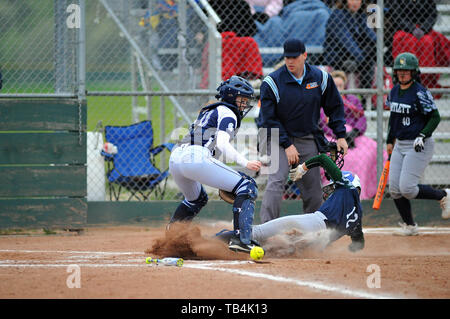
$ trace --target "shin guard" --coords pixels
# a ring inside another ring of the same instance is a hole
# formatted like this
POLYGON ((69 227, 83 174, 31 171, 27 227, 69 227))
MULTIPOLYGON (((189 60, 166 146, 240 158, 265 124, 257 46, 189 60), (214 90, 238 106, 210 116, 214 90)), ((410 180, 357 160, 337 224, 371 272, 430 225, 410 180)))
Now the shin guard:
POLYGON ((250 244, 251 240, 253 220, 254 214, 255 200, 246 196, 237 196, 233 207, 234 227, 235 231, 239 234, 241 242, 245 244, 250 244))
POLYGON ((190 201, 184 200, 179 205, 172 216, 169 224, 175 222, 181 222, 179 221, 187 222, 191 221, 200 211, 202 207, 206 205, 208 201, 208 197, 205 191, 202 186, 199 198, 194 201, 190 201))
POLYGON ((251 178, 245 175, 240 182, 239 182, 234 192, 236 196, 233 206, 233 216, 234 230, 239 236, 242 243, 246 244, 250 244, 252 236, 252 229, 255 205, 255 201, 257 197, 258 193, 256 182, 251 178))

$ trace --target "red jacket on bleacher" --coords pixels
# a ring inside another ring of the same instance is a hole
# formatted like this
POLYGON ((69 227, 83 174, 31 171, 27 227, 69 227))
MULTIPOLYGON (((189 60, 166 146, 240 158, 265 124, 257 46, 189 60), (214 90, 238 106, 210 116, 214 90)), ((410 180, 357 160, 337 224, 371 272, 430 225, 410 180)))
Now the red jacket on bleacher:
MULTIPOLYGON (((262 61, 258 45, 252 37, 237 37, 234 32, 222 32, 222 80, 225 80, 229 78, 233 75, 239 75, 249 79, 262 78, 263 74, 262 61)), ((202 55, 202 80, 200 86, 202 88, 207 88, 209 79, 208 72, 208 45, 205 45, 202 55)))
MULTIPOLYGON (((418 39, 412 34, 399 29, 394 35, 392 55, 394 59, 399 54, 403 52, 410 52, 416 55, 420 62, 420 67, 446 67, 450 65, 450 41, 442 34, 433 30, 419 39, 418 39)), ((441 86, 437 83, 440 77, 438 73, 422 73, 421 76, 422 84, 429 88, 436 88, 441 86)))

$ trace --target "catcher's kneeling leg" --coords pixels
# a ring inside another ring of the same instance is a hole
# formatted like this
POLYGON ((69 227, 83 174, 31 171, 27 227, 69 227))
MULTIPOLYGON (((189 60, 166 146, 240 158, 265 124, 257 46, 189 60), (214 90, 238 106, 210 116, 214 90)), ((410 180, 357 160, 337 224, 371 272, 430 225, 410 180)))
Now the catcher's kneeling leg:
POLYGON ((255 205, 255 201, 257 197, 258 193, 257 185, 255 181, 250 177, 244 176, 235 188, 236 189, 232 192, 236 194, 236 197, 233 204, 233 220, 234 228, 235 232, 239 234, 241 242, 245 244, 251 244, 252 227, 255 205))
POLYGON ((202 185, 200 194, 198 198, 194 201, 188 201, 184 199, 177 208, 171 218, 169 224, 176 222, 184 221, 182 222, 188 222, 192 220, 208 202, 208 196, 202 185))

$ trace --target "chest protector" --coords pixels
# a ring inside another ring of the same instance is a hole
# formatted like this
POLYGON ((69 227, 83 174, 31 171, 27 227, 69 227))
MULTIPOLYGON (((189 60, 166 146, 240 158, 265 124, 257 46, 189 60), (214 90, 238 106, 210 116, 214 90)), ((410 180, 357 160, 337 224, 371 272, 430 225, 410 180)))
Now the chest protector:
POLYGON ((200 145, 207 148, 214 154, 216 143, 216 135, 218 123, 215 123, 215 127, 206 127, 202 125, 203 119, 206 113, 210 112, 216 108, 221 105, 225 106, 232 111, 236 115, 237 121, 237 126, 235 132, 236 135, 241 123, 241 115, 238 109, 235 105, 222 101, 205 106, 201 109, 197 118, 190 126, 189 133, 184 136, 177 144, 178 145, 188 144, 193 145, 200 145))

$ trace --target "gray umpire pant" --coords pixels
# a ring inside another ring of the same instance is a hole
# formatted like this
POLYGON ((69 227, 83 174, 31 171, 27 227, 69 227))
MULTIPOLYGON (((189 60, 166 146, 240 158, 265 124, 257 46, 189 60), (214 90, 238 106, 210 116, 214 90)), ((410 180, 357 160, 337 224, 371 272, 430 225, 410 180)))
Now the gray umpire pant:
MULTIPOLYGON (((260 218, 262 223, 266 222, 279 217, 281 208, 282 196, 284 192, 284 187, 287 181, 290 168, 284 148, 279 146, 279 168, 277 172, 269 175, 267 184, 262 201, 260 213, 260 218)), ((319 209, 323 201, 322 196, 320 168, 316 167, 311 169, 299 180, 296 183, 300 190, 303 203, 303 209, 304 213, 312 213, 319 209)), ((300 164, 314 156, 318 154, 318 150, 312 134, 301 138, 290 138, 300 154, 300 164)))

